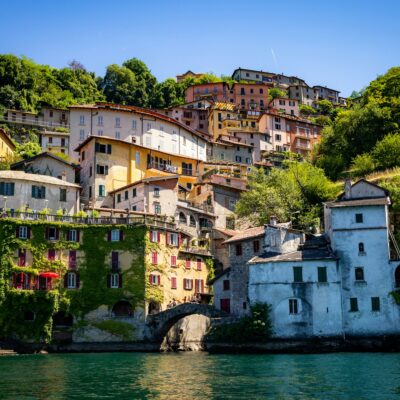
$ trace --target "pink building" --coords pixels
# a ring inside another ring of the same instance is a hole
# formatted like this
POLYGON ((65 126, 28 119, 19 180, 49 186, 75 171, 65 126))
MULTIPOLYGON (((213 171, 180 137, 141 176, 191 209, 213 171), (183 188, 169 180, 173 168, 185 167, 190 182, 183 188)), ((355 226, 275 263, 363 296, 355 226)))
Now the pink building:
POLYGON ((274 98, 269 104, 269 108, 271 108, 278 112, 294 116, 299 116, 299 102, 297 99, 285 98, 274 98))

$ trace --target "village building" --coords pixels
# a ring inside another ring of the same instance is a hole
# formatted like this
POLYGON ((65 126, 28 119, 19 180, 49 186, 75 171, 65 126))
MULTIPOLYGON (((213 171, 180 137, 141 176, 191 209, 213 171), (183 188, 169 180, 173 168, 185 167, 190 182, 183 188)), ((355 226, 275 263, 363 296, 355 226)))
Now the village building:
POLYGON ((21 161, 11 164, 10 169, 17 171, 23 171, 27 173, 51 176, 72 183, 76 183, 76 173, 79 167, 75 164, 50 152, 44 152, 35 156, 21 160, 21 161))
POLYGON ((69 155, 69 141, 70 133, 65 128, 65 131, 50 131, 46 130, 40 131, 39 137, 39 141, 43 151, 46 152, 51 152, 64 154, 69 155))
POLYGON ((2 210, 19 211, 23 212, 29 210, 38 212, 44 209, 51 210, 55 213, 59 210, 63 210, 64 214, 72 215, 80 211, 80 186, 74 183, 69 182, 65 179, 59 179, 51 176, 28 173, 22 171, 12 170, 4 170, 0 172, 0 198, 2 210))
POLYGON ((15 149, 15 145, 4 129, 0 129, 0 161, 3 162, 9 161, 13 159, 15 149))
POLYGON ((206 146, 208 137, 172 118, 149 109, 99 102, 92 105, 76 105, 70 107, 70 156, 79 157, 75 149, 91 136, 103 136, 127 142, 151 149, 181 156, 187 156, 197 160, 206 160, 206 146))
POLYGON ((284 98, 276 98, 272 100, 269 104, 268 108, 273 108, 271 109, 275 110, 280 113, 298 117, 300 113, 299 108, 299 102, 297 99, 293 99, 282 97, 284 98))

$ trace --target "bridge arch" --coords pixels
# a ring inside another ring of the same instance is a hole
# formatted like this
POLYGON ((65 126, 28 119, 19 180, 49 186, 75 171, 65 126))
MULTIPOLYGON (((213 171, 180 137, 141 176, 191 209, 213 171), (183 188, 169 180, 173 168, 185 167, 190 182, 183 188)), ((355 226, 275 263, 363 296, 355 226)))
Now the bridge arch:
POLYGON ((207 304, 188 303, 184 303, 156 314, 147 316, 147 321, 146 321, 151 333, 151 337, 152 341, 161 343, 174 324, 184 317, 197 314, 212 318, 225 317, 230 315, 207 304))

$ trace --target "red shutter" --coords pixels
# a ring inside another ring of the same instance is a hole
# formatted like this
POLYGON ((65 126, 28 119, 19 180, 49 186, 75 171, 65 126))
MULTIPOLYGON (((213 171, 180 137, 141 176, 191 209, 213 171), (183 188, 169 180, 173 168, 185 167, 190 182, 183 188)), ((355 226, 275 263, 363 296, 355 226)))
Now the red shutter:
POLYGON ((171 256, 171 266, 176 266, 176 256, 171 256))
POLYGON ((109 231, 108 234, 108 241, 111 241, 111 231, 109 231))
POLYGON ((49 249, 48 252, 48 258, 50 261, 54 261, 55 259, 55 250, 53 249, 49 249))
POLYGON ((182 241, 182 237, 181 233, 179 233, 178 238, 178 245, 180 248, 182 241))
POLYGON ((177 282, 176 277, 171 277, 171 287, 172 289, 176 289, 177 287, 177 282))
POLYGON ((76 288, 78 289, 80 286, 80 277, 79 273, 76 273, 76 288))
POLYGON ((19 226, 17 226, 16 229, 16 238, 19 238, 19 226))
POLYGON ((121 229, 119 232, 119 237, 120 241, 123 241, 124 237, 124 233, 121 229))
POLYGON ((75 269, 76 267, 76 251, 74 250, 70 250, 69 255, 69 268, 71 269, 75 269))
POLYGON ((171 241, 170 238, 170 233, 168 232, 166 232, 166 244, 169 245, 171 241))
POLYGON ((67 272, 64 276, 64 288, 67 288, 68 282, 68 274, 67 272))
POLYGON ((202 261, 201 259, 197 259, 197 270, 200 270, 198 271, 202 270, 202 261))
POLYGON ((119 286, 117 287, 122 288, 122 274, 119 274, 119 286))
POLYGON ((200 281, 201 289, 201 293, 204 293, 204 281, 202 278, 200 281))
POLYGON ((149 278, 149 283, 152 284, 152 276, 150 273, 149 278))
POLYGON ((191 260, 190 258, 186 258, 186 269, 190 269, 191 267, 191 260))
POLYGON ((158 231, 157 234, 157 243, 160 243, 160 239, 161 235, 160 236, 160 231, 158 231))
POLYGON ((152 232, 150 229, 149 233, 149 237, 151 243, 152 241, 152 232))
POLYGON ((160 285, 160 275, 157 275, 156 278, 157 285, 160 285))

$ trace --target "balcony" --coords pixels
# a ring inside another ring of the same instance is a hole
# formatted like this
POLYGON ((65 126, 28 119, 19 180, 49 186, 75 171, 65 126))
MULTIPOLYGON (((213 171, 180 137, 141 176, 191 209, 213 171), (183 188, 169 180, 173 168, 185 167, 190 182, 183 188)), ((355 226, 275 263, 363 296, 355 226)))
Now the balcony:
POLYGON ((45 121, 41 120, 38 118, 29 118, 16 116, 12 116, 10 119, 7 115, 2 115, 4 116, 0 116, 0 121, 13 123, 14 124, 18 124, 25 125, 42 127, 47 128, 58 128, 60 127, 69 129, 69 125, 67 122, 63 123, 57 123, 50 121, 45 121))
POLYGON ((177 174, 178 172, 178 167, 163 163, 158 163, 153 161, 147 164, 147 169, 155 169, 166 172, 171 173, 177 174))
POLYGON ((179 206, 187 208, 191 208, 208 213, 212 214, 214 213, 214 209, 213 206, 205 204, 196 203, 186 200, 179 199, 178 204, 179 206))

